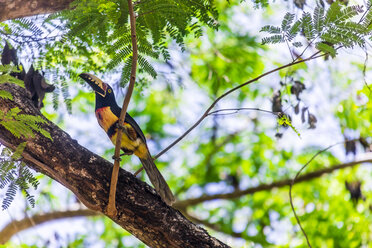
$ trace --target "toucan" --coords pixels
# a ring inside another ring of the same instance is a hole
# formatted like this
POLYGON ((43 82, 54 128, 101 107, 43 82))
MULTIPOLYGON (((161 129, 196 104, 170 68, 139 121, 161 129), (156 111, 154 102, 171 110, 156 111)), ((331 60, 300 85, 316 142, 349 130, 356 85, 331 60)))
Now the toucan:
MULTIPOLYGON (((123 127, 121 145, 121 149, 125 155, 130 155, 135 154, 140 160, 151 182, 160 196, 168 205, 172 205, 175 199, 170 189, 165 180, 157 168, 149 151, 144 134, 134 119, 127 113, 126 114, 123 127)), ((95 92, 95 114, 99 124, 107 134, 114 146, 116 143, 117 132, 119 127, 119 120, 121 109, 116 102, 114 93, 110 85, 93 75, 88 73, 83 73, 78 75, 87 82, 95 92)))

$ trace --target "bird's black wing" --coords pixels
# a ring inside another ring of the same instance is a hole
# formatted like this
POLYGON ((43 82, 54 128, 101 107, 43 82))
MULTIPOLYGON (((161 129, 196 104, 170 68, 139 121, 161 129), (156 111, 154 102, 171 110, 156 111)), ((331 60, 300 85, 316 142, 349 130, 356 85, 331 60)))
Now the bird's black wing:
MULTIPOLYGON (((134 119, 127 113, 126 112, 126 116, 124 121, 132 126, 135 130, 137 134, 146 144, 146 139, 141 129, 134 119)), ((120 118, 121 108, 116 104, 114 104, 114 105, 110 107, 112 112, 119 118, 120 118)))
POLYGON ((135 130, 136 132, 145 143, 146 143, 146 139, 141 129, 134 119, 127 113, 126 112, 125 122, 130 124, 135 130))

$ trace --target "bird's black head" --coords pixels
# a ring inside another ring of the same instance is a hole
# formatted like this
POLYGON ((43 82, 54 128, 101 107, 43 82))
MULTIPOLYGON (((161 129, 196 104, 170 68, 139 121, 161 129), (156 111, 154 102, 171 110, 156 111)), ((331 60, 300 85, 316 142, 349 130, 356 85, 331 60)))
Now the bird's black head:
POLYGON ((108 84, 103 82, 102 80, 95 76, 91 74, 85 73, 78 75, 87 82, 92 88, 95 92, 96 98, 96 109, 98 109, 102 107, 110 106, 112 107, 117 105, 115 98, 115 96, 112 89, 108 84))

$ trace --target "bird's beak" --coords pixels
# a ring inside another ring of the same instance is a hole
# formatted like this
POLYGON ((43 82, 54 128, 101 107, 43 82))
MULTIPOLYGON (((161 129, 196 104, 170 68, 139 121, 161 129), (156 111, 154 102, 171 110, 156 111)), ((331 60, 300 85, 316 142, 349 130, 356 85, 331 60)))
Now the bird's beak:
POLYGON ((83 73, 79 75, 79 76, 87 82, 92 88, 95 92, 103 97, 105 97, 106 96, 107 84, 97 77, 91 74, 87 73, 83 73))

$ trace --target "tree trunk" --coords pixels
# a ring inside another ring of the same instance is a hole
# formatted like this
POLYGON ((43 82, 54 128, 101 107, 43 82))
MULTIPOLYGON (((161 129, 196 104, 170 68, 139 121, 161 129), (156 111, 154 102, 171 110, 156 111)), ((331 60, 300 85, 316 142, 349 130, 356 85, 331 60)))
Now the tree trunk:
POLYGON ((26 1, 22 0, 0 0, 0 23, 6 20, 24 17, 41 14, 51 13, 62 10, 67 9, 69 5, 74 0, 30 0, 26 1))
MULTIPOLYGON (((89 208, 103 213, 108 202, 110 178, 113 165, 109 162, 81 146, 65 132, 49 121, 41 127, 49 132, 54 140, 52 141, 37 132, 34 138, 29 138, 23 154, 23 161, 32 168, 46 175, 59 182, 70 190, 89 208)), ((116 207, 118 211, 117 216, 108 216, 114 221, 146 244, 151 247, 229 247, 211 236, 202 228, 197 226, 188 220, 177 210, 165 204, 155 190, 126 171, 121 169, 119 173, 116 207)), ((38 115, 45 119, 38 109, 34 107, 26 90, 12 84, 0 84, 0 90, 6 90, 12 93, 14 101, 6 100, 0 97, 0 110, 6 112, 17 106, 25 114, 38 115)), ((24 140, 16 138, 2 126, 0 126, 0 143, 13 149, 24 140)))

